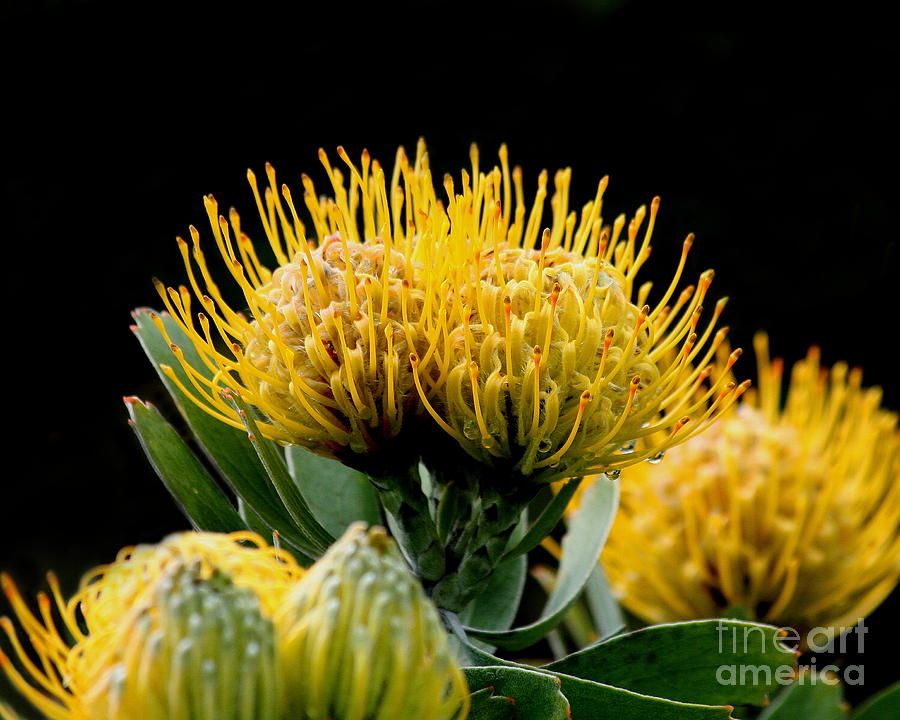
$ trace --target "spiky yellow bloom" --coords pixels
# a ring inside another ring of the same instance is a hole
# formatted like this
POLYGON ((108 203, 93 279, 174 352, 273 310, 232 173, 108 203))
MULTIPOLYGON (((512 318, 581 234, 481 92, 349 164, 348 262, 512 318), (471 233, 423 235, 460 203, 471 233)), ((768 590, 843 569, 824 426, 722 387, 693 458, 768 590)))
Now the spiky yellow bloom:
POLYGON ((266 545, 261 537, 248 532, 231 534, 189 533, 172 536, 159 545, 125 548, 114 563, 87 573, 78 592, 66 602, 53 575, 48 576, 51 593, 38 595, 39 614, 32 613, 7 575, 1 576, 3 589, 32 646, 26 650, 8 617, 0 621, 14 651, 15 662, 0 652, 0 665, 23 695, 50 720, 202 720, 278 718, 278 675, 275 671, 275 641, 271 617, 287 590, 305 573, 287 553, 266 545))
POLYGON ((505 148, 501 149, 499 167, 480 173, 477 150, 472 150, 472 179, 464 172, 460 193, 445 177, 448 206, 429 245, 441 291, 426 358, 412 357, 422 402, 440 426, 474 458, 507 471, 548 481, 598 471, 614 471, 656 454, 698 432, 740 391, 720 374, 698 398, 698 390, 708 378, 702 369, 724 338, 725 330, 712 334, 726 300, 717 302, 709 320, 701 324, 701 312, 714 273, 704 272, 697 283, 675 296, 693 238, 688 235, 673 279, 653 308, 645 304, 651 289, 649 282, 635 289, 636 276, 648 258, 660 199, 640 208, 630 221, 620 214, 610 226, 605 225, 600 210, 608 178, 600 180, 595 197, 578 212, 569 209, 571 169, 556 172, 549 225, 541 232, 547 187, 547 172, 540 175, 534 204, 527 210, 520 170, 510 172, 505 148), (693 428, 683 428, 701 404, 712 396, 709 412, 694 419, 693 428), (635 441, 652 437, 656 440, 634 453, 635 441), (432 359, 427 373, 421 370, 432 359))
POLYGON ((470 706, 465 680, 452 652, 438 613, 409 571, 397 547, 383 528, 366 529, 363 524, 355 524, 334 544, 290 594, 276 618, 279 641, 279 656, 286 673, 284 685, 287 717, 311 720, 390 720, 394 718, 427 718, 431 720, 465 720, 470 706))
POLYGON ((759 364, 759 387, 701 437, 670 452, 658 467, 643 465, 629 469, 623 479, 621 505, 603 556, 610 580, 625 606, 648 621, 657 622, 716 616, 740 610, 755 618, 804 630, 817 626, 849 626, 875 608, 896 585, 900 571, 900 444, 896 415, 880 408, 881 390, 861 388, 861 372, 838 363, 829 371, 820 367, 817 348, 794 366, 783 409, 781 405, 781 360, 769 361, 767 338, 761 334, 755 340, 759 364))
MULTIPOLYGON (((365 151, 358 168, 339 147, 350 181, 319 151, 335 197, 318 199, 310 178, 303 176, 303 200, 311 225, 309 236, 287 186, 277 187, 274 170, 267 165, 268 187, 261 196, 253 173, 248 175, 276 271, 266 268, 233 209, 225 219, 211 195, 205 201, 215 243, 241 293, 249 316, 232 309, 213 279, 193 227, 193 249, 179 239, 190 287, 166 288, 157 283, 163 302, 190 339, 197 354, 187 358, 183 348, 172 346, 190 381, 190 386, 163 368, 197 404, 225 422, 241 427, 240 417, 220 392, 228 387, 264 414, 261 430, 269 438, 344 457, 345 450, 364 455, 399 433, 404 417, 424 410, 475 459, 512 467, 522 474, 571 475, 590 470, 614 470, 642 458, 628 451, 638 437, 669 435, 645 452, 650 456, 697 431, 710 417, 683 431, 684 418, 693 415, 697 387, 707 380, 700 370, 724 335, 712 331, 725 302, 717 302, 710 321, 701 326, 700 315, 713 273, 675 296, 692 238, 688 236, 674 279, 653 309, 645 305, 650 284, 634 289, 635 275, 647 259, 659 200, 627 222, 622 215, 608 228, 599 214, 606 178, 579 214, 569 210, 569 170, 556 173, 550 226, 541 233, 548 175, 542 173, 533 207, 527 210, 520 170, 510 171, 504 146, 498 166, 483 173, 473 146, 471 173, 463 171, 459 187, 446 175, 440 200, 422 141, 412 164, 400 149, 390 180, 365 151), (191 307, 192 290, 203 308, 195 317, 191 307)), ((707 393, 717 398, 710 415, 732 400, 734 388, 715 377, 707 393)))
MULTIPOLYGON (((212 277, 195 228, 190 227, 193 249, 179 237, 178 241, 191 287, 167 288, 155 281, 164 304, 191 340, 198 355, 192 362, 176 344, 171 347, 192 382, 187 388, 167 366, 162 369, 202 408, 234 427, 243 427, 236 411, 220 394, 227 387, 263 412, 262 433, 277 441, 304 446, 321 453, 340 455, 345 449, 363 455, 398 433, 404 416, 415 410, 415 394, 408 355, 424 345, 423 294, 417 283, 417 264, 413 258, 415 230, 401 220, 405 195, 397 176, 411 172, 402 153, 388 190, 382 168, 364 152, 359 170, 341 148, 338 152, 349 168, 349 190, 339 169, 331 166, 324 150, 319 153, 334 190, 334 198, 318 199, 312 180, 303 175, 303 201, 313 228, 309 238, 287 185, 277 186, 273 167, 265 166, 269 184, 261 197, 253 171, 247 173, 271 253, 278 267, 272 272, 264 265, 249 237, 242 231, 239 214, 232 208, 226 220, 212 195, 204 199, 217 248, 241 292, 250 316, 231 308, 212 277), (200 302, 203 311, 191 314, 191 289, 200 302)), ((414 212, 407 208, 407 223, 414 212)))

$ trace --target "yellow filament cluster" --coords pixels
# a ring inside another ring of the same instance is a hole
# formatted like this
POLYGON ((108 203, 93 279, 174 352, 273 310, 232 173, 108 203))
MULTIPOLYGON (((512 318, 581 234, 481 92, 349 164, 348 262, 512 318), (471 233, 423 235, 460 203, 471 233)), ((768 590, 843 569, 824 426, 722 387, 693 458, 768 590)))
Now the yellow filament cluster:
POLYGON ((782 409, 782 362, 769 360, 767 338, 760 334, 755 341, 759 364, 759 387, 700 438, 671 451, 658 467, 639 466, 629 470, 622 486, 622 504, 602 558, 614 587, 627 607, 650 623, 722 615, 728 608, 741 608, 755 618, 803 629, 819 626, 850 626, 877 606, 888 595, 900 577, 900 449, 897 416, 880 408, 881 390, 861 387, 861 372, 838 363, 829 371, 820 367, 818 348, 794 366, 782 409))
MULTIPOLYGON (((527 210, 520 170, 510 172, 505 147, 500 150, 500 166, 481 173, 477 149, 472 150, 472 175, 463 172, 461 187, 445 176, 448 209, 425 246, 438 265, 430 264, 441 284, 433 309, 426 296, 428 349, 424 357, 413 356, 414 378, 425 409, 473 458, 546 481, 597 471, 613 471, 652 456, 698 432, 745 389, 721 374, 709 381, 705 367, 725 337, 725 330, 713 332, 726 300, 717 301, 709 319, 701 323, 701 312, 714 273, 704 272, 697 283, 676 294, 693 238, 688 235, 673 280, 653 308, 645 304, 651 289, 649 282, 635 289, 635 277, 648 258, 660 199, 639 210, 629 222, 622 214, 605 226, 600 210, 608 179, 600 180, 595 197, 578 211, 569 208, 571 170, 556 172, 548 227, 541 231, 548 176, 542 172, 532 209, 527 210), (633 453, 631 443, 651 436, 657 441, 633 453), (707 414, 696 414, 713 397, 707 414)), ((425 189, 412 198, 430 208, 425 189)))
POLYGON ((334 198, 318 198, 312 180, 303 175, 303 204, 313 227, 309 238, 288 186, 277 187, 274 169, 267 164, 268 186, 261 195, 253 171, 247 172, 268 245, 278 267, 273 273, 262 263, 235 210, 225 219, 212 195, 204 199, 216 245, 242 295, 250 316, 232 309, 213 280, 195 228, 191 227, 192 248, 179 237, 178 241, 191 287, 169 288, 155 282, 166 307, 190 339, 199 358, 192 363, 175 343, 171 347, 191 383, 185 385, 168 366, 162 368, 194 402, 229 425, 243 427, 235 410, 221 395, 228 387, 264 413, 263 434, 278 441, 306 446, 324 453, 338 453, 343 447, 362 454, 376 447, 381 438, 395 436, 414 399, 407 355, 422 343, 422 291, 416 286, 412 255, 413 236, 400 221, 404 195, 395 170, 388 192, 383 169, 364 152, 359 169, 338 149, 349 170, 349 190, 339 169, 331 166, 325 152, 319 152, 334 191, 334 198), (192 310, 192 290, 202 309, 195 316, 192 310))
POLYGON ((542 231, 549 179, 544 171, 529 210, 519 167, 511 170, 504 145, 496 167, 482 171, 476 147, 458 183, 447 174, 439 198, 422 140, 411 163, 401 147, 390 178, 365 150, 358 166, 338 147, 346 175, 319 152, 335 196, 319 198, 309 177, 301 178, 308 234, 288 186, 277 187, 274 170, 267 165, 268 188, 261 194, 252 171, 248 176, 276 270, 266 269, 234 210, 225 219, 211 195, 205 202, 217 248, 242 292, 249 316, 230 307, 212 278, 195 229, 191 228, 193 247, 178 239, 191 287, 157 288, 167 309, 189 337, 197 354, 192 360, 176 345, 171 346, 191 384, 181 382, 171 368, 163 368, 193 401, 227 424, 243 426, 221 391, 229 387, 266 415, 261 432, 277 441, 302 445, 323 453, 369 452, 400 432, 405 414, 426 412, 474 458, 550 479, 589 471, 615 470, 644 458, 623 448, 640 437, 668 435, 642 456, 649 457, 699 431, 743 390, 721 376, 710 378, 704 368, 725 336, 713 329, 726 301, 717 302, 709 320, 700 319, 713 272, 703 273, 696 284, 676 293, 693 237, 688 237, 672 281, 653 308, 646 304, 651 284, 635 287, 635 276, 648 258, 659 202, 640 208, 629 222, 623 214, 606 226, 600 212, 606 177, 580 211, 570 209, 570 169, 555 173, 550 218, 542 231), (707 415, 696 417, 699 387, 714 400, 707 415), (193 315, 192 292, 203 310, 193 315))
MULTIPOLYGON (((262 538, 248 531, 224 535, 208 533, 187 533, 172 536, 159 545, 123 548, 115 562, 87 573, 78 592, 66 602, 53 573, 47 576, 51 594, 39 593, 37 615, 29 608, 8 575, 0 574, 0 585, 29 640, 30 650, 24 646, 9 618, 0 618, 0 624, 13 648, 16 663, 0 651, 0 666, 20 692, 50 720, 96 720, 97 695, 109 686, 115 667, 128 661, 130 651, 139 651, 140 635, 126 630, 137 627, 143 614, 155 603, 160 584, 174 568, 189 568, 199 578, 208 578, 214 573, 226 573, 236 587, 252 589, 265 616, 271 616, 287 591, 306 573, 287 552, 268 546, 262 538), (75 640, 71 647, 66 636, 75 640)), ((149 698, 145 715, 117 714, 109 720, 135 720, 139 717, 153 717, 149 698)))

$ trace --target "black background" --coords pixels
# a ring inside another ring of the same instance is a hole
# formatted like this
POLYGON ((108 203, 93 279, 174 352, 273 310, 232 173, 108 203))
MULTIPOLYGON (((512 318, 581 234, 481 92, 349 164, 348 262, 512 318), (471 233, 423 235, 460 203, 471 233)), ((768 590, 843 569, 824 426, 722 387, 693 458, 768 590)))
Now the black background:
MULTIPOLYGON (((343 144, 355 157, 365 147, 389 166, 397 143, 412 149, 419 134, 426 137, 437 174, 467 165, 469 142, 478 141, 485 166, 505 140, 532 194, 540 169, 573 166, 573 204, 587 201, 603 173, 612 176, 605 204, 607 218, 663 196, 648 277, 667 281, 687 231, 697 235, 689 272, 716 267, 715 291, 732 299, 725 316, 734 343, 747 347, 756 329, 769 330, 774 351, 792 361, 818 342, 828 363, 842 359, 864 367, 866 382, 884 386, 887 406, 900 408, 893 340, 897 330, 897 52, 894 43, 862 30, 825 35, 802 31, 739 34, 691 30, 682 3, 667 14, 635 0, 609 9, 588 3, 481 5, 421 3, 406 5, 258 5, 250 15, 221 7, 154 4, 135 9, 104 2, 33 2, 6 10, 2 25, 3 187, 8 203, 2 217, 4 468, 0 501, 0 564, 33 590, 45 568, 58 567, 68 589, 87 566, 110 559, 120 545, 153 540, 186 525, 145 461, 126 424, 121 395, 136 394, 165 405, 157 380, 128 329, 130 308, 157 303, 150 276, 181 283, 182 273, 174 238, 192 223, 207 232, 201 197, 212 191, 223 207, 238 206, 252 234, 254 210, 244 171, 270 160, 294 188, 304 170, 325 187, 315 149, 343 144)), ((866 686, 849 692, 853 700, 895 680, 896 669, 873 659, 896 635, 897 594, 869 619, 866 686)), ((746 355, 738 374, 753 377, 753 360, 746 355)))

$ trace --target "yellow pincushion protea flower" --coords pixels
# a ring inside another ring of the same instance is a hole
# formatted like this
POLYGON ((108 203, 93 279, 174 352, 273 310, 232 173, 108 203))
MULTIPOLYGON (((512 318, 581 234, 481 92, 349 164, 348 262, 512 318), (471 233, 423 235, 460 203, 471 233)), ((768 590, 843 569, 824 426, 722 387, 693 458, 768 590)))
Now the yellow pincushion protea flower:
POLYGON ((759 363, 759 388, 699 438, 670 452, 659 466, 640 465, 628 470, 622 485, 621 506, 602 557, 611 582, 626 607, 651 623, 721 615, 740 610, 752 617, 804 630, 818 626, 849 626, 875 608, 895 586, 900 576, 900 438, 896 414, 880 409, 881 391, 861 387, 861 372, 837 363, 830 372, 820 367, 817 348, 794 366, 785 403, 781 408, 781 361, 769 361, 767 338, 760 334, 755 341, 759 363))
POLYGON ((696 285, 685 288, 672 304, 694 237, 688 235, 673 279, 652 310, 646 303, 651 283, 635 288, 636 275, 648 258, 660 199, 640 209, 629 223, 622 214, 608 227, 599 214, 608 178, 601 179, 594 198, 578 212, 569 210, 571 169, 556 172, 549 227, 540 232, 547 189, 547 172, 540 176, 534 204, 526 209, 520 170, 510 173, 505 147, 500 151, 500 166, 486 173, 479 171, 477 151, 473 148, 471 178, 464 172, 460 194, 445 177, 449 206, 432 224, 435 237, 425 244, 433 277, 427 286, 440 288, 428 321, 434 323, 425 357, 412 356, 418 391, 428 412, 474 459, 514 473, 547 481, 601 471, 611 472, 657 454, 698 432, 741 392, 722 373, 697 397, 708 376, 702 369, 724 339, 725 330, 712 334, 726 300, 717 302, 709 320, 701 324, 701 312, 714 273, 704 272, 696 285), (707 413, 697 418, 696 410, 712 396, 707 413), (654 438, 634 451, 636 440, 654 438), (683 429, 693 416, 693 428, 683 429))
POLYGON ((159 545, 125 548, 114 563, 98 568, 87 575, 75 596, 66 602, 52 573, 48 578, 52 595, 38 594, 39 614, 32 613, 7 575, 1 575, 3 590, 30 641, 31 652, 25 649, 8 617, 0 621, 14 651, 15 662, 0 651, 0 665, 17 689, 50 720, 206 720, 278 718, 279 685, 275 664, 275 640, 271 617, 287 590, 305 573, 287 553, 268 546, 259 536, 245 532, 232 534, 188 533, 172 536, 159 545))
POLYGON ((427 718, 431 720, 464 720, 469 711, 469 695, 464 677, 453 655, 447 635, 436 610, 406 566, 398 548, 382 527, 369 528, 360 523, 351 526, 293 589, 276 618, 279 641, 279 658, 288 672, 284 688, 287 717, 311 720, 389 720, 395 718, 427 718))
MULTIPOLYGON (((706 363, 725 333, 711 334, 725 301, 717 302, 711 320, 700 327, 700 315, 713 273, 706 272, 671 305, 692 240, 688 237, 674 280, 653 309, 645 305, 649 283, 634 291, 635 274, 648 258, 658 200, 627 224, 622 215, 608 229, 599 215, 605 179, 580 215, 569 211, 569 171, 557 172, 551 227, 540 233, 548 178, 542 173, 534 206, 527 212, 520 170, 510 172, 505 146, 500 153, 500 166, 483 173, 473 146, 471 175, 463 170, 460 194, 448 175, 444 181, 445 201, 438 198, 423 141, 412 164, 401 148, 389 182, 380 166, 364 152, 358 168, 339 147, 350 181, 319 151, 335 196, 318 200, 311 179, 303 176, 304 204, 312 225, 308 236, 288 186, 277 187, 274 170, 267 165, 268 187, 261 196, 253 173, 248 174, 276 270, 267 269, 233 209, 225 219, 211 195, 205 201, 215 243, 242 295, 250 315, 233 310, 215 284, 193 227, 193 249, 179 239, 191 289, 157 287, 167 309, 189 337, 198 355, 192 359, 172 345, 191 383, 182 383, 169 367, 162 368, 198 405, 225 422, 242 428, 238 413, 221 394, 228 387, 264 414, 261 430, 267 437, 347 459, 347 452, 366 455, 400 432, 404 417, 425 410, 477 460, 512 465, 522 474, 570 475, 591 470, 613 470, 641 459, 628 446, 633 440, 667 431, 669 436, 644 452, 649 456, 690 435, 681 428, 693 412, 697 387, 707 379, 693 365, 706 363), (193 315, 192 290, 203 310, 193 315)), ((710 416, 732 400, 734 387, 715 377, 708 392, 716 397, 710 416)))
POLYGON ((410 172, 402 153, 388 191, 383 170, 365 151, 358 169, 340 147, 338 151, 350 170, 350 188, 345 187, 342 173, 331 165, 323 150, 319 154, 334 189, 335 197, 318 199, 312 180, 303 175, 304 203, 311 219, 313 235, 308 237, 288 187, 276 185, 274 168, 266 166, 269 183, 262 198, 253 172, 247 173, 276 269, 271 272, 260 260, 254 245, 242 231, 239 214, 232 208, 226 221, 212 195, 204 199, 216 245, 242 295, 250 316, 232 309, 212 278, 195 228, 191 227, 193 249, 178 239, 191 287, 203 310, 193 316, 191 292, 187 287, 167 288, 155 281, 165 306, 188 336, 200 358, 191 364, 181 347, 171 346, 193 384, 187 388, 167 366, 162 369, 196 404, 230 425, 243 427, 236 410, 220 394, 229 387, 266 416, 260 427, 265 437, 338 456, 345 450, 364 455, 398 433, 405 414, 414 411, 415 397, 408 355, 424 345, 421 292, 413 255, 414 231, 400 221, 404 195, 397 174, 410 172))

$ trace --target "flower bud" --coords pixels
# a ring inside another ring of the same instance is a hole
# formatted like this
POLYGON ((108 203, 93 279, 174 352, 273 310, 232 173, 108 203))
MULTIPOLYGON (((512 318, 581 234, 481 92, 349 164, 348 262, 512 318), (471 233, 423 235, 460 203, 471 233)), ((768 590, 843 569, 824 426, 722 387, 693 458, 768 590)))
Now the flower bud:
POLYGON ((285 600, 284 608, 276 615, 280 662, 285 669, 284 688, 288 716, 313 720, 386 720, 396 718, 462 719, 468 714, 468 693, 463 675, 452 654, 447 635, 436 610, 409 571, 397 547, 383 528, 366 528, 356 523, 311 569, 285 600))
POLYGON ((0 652, 0 668, 35 707, 52 720, 278 720, 280 696, 272 615, 287 591, 305 573, 288 553, 271 547, 251 532, 229 534, 187 533, 171 536, 159 544, 124 548, 114 562, 88 573, 75 597, 64 601, 54 575, 47 576, 52 594, 38 594, 39 614, 31 611, 8 576, 0 574, 0 585, 30 641, 31 649, 24 647, 12 622, 4 617, 0 623, 14 651, 13 659, 0 652))
POLYGON ((98 672, 96 679, 83 689, 82 702, 87 717, 93 720, 280 720, 274 634, 271 620, 264 616, 257 594, 252 589, 237 587, 227 575, 215 570, 206 578, 201 567, 174 566, 168 569, 142 605, 132 608, 124 620, 104 639, 98 657, 92 657, 96 644, 87 647, 73 660, 77 672, 90 668, 98 672))

